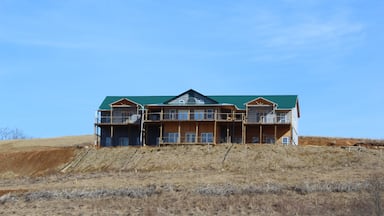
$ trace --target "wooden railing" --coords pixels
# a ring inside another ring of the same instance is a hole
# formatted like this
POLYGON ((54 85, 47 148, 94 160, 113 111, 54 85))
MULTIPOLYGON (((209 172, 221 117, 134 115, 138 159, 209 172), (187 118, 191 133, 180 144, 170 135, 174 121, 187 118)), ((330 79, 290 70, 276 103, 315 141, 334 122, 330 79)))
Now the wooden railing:
POLYGON ((133 124, 138 124, 140 123, 141 115, 139 114, 132 114, 134 115, 126 116, 105 116, 97 117, 96 120, 96 124, 102 125, 103 124, 118 124, 122 125, 133 124))
MULTIPOLYGON (((170 112, 149 112, 144 114, 144 118, 145 122, 175 121, 207 121, 230 122, 243 122, 247 124, 290 124, 291 120, 288 115, 283 116, 281 115, 276 115, 272 114, 263 116, 255 114, 250 114, 247 116, 243 113, 223 113, 201 112, 178 113, 170 112)), ((122 125, 133 124, 139 124, 141 119, 141 114, 135 114, 128 116, 101 116, 97 117, 95 121, 97 125, 110 124, 118 124, 122 125)))
POLYGON ((251 124, 290 124, 291 122, 291 120, 288 115, 277 115, 273 114, 265 115, 252 114, 248 114, 247 118, 246 119, 246 123, 251 124))
POLYGON ((145 114, 145 121, 216 121, 243 121, 244 119, 244 114, 242 113, 224 113, 202 112, 191 112, 185 113, 165 112, 149 112, 145 114))

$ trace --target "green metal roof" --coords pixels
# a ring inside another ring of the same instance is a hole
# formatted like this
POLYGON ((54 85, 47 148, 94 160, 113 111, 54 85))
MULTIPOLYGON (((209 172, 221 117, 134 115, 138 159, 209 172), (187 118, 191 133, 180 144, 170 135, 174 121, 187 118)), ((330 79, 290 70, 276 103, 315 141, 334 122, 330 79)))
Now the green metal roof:
MULTIPOLYGON (((257 98, 261 97, 277 104, 277 109, 290 109, 295 107, 298 99, 298 95, 242 95, 244 96, 236 95, 230 96, 206 96, 216 101, 220 104, 232 104, 236 106, 240 109, 245 109, 245 104, 257 98)), ((102 103, 99 108, 101 110, 110 110, 110 104, 120 100, 126 98, 143 106, 151 104, 163 104, 176 96, 107 96, 102 103)))
POLYGON ((221 103, 233 104, 237 106, 240 109, 245 109, 245 104, 255 99, 260 97, 268 100, 277 104, 279 110, 280 109, 290 109, 296 106, 297 99, 297 95, 245 95, 241 96, 207 96, 221 103))
POLYGON ((111 104, 122 99, 126 98, 136 103, 140 104, 144 106, 150 104, 161 104, 165 101, 166 101, 170 99, 175 96, 107 96, 102 103, 99 108, 101 110, 110 110, 110 104, 111 104))

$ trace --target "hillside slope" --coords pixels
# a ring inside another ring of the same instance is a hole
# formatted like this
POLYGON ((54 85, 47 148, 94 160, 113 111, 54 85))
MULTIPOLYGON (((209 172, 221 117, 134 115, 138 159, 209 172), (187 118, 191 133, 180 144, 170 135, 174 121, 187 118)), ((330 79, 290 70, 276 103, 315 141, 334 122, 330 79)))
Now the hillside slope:
POLYGON ((50 215, 54 212, 71 215, 87 214, 144 215, 216 214, 225 215, 351 215, 373 215, 376 208, 375 203, 382 203, 383 196, 377 201, 374 190, 383 195, 384 157, 382 150, 373 150, 362 147, 350 148, 311 146, 243 145, 189 145, 154 147, 129 147, 96 149, 82 147, 92 144, 92 138, 78 138, 66 138, 66 144, 61 143, 59 147, 55 147, 54 140, 48 141, 43 145, 36 143, 27 145, 28 141, 21 145, 0 142, 0 147, 7 145, 8 150, 0 149, 0 159, 7 162, 0 163, 0 207, 0 214, 22 214, 50 215))

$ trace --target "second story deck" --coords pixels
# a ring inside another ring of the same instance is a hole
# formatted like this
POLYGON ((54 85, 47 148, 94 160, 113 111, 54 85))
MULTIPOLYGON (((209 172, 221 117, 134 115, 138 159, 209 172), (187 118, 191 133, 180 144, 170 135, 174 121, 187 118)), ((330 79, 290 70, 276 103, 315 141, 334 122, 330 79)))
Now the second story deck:
POLYGON ((244 120, 244 114, 242 113, 226 113, 204 112, 194 112, 184 111, 180 111, 178 112, 149 112, 145 114, 145 118, 144 118, 146 122, 150 122, 173 121, 238 121, 240 122, 244 120))

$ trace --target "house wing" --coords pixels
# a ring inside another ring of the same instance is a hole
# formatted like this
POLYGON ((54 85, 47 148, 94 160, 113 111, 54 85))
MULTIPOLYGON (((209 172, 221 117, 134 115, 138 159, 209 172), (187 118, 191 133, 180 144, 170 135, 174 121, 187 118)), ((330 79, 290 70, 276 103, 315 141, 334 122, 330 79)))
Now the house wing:
POLYGON ((164 104, 177 105, 184 105, 182 104, 189 105, 194 105, 213 104, 217 104, 219 103, 215 100, 196 91, 192 89, 189 90, 183 93, 164 102, 164 104))

